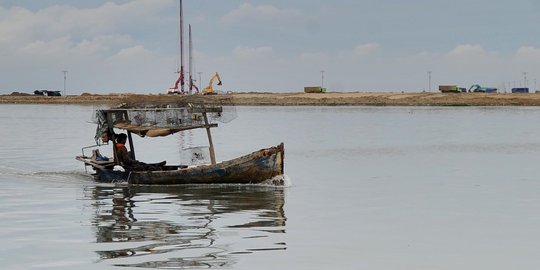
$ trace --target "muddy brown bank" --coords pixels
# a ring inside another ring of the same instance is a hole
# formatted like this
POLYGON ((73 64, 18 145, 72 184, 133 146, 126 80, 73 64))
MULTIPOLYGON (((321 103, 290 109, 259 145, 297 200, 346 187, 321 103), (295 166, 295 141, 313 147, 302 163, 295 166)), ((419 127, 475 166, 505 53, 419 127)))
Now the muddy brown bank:
MULTIPOLYGON (((202 97, 209 103, 215 102, 219 103, 224 99, 232 99, 235 105, 258 106, 352 106, 358 105, 369 106, 540 106, 540 94, 480 93, 421 93, 357 92, 306 93, 252 93, 237 93, 207 96, 202 97)), ((83 105, 104 104, 114 105, 123 103, 140 102, 166 102, 177 101, 188 102, 193 96, 170 95, 111 94, 106 95, 83 94, 58 97, 23 95, 0 95, 0 103, 5 104, 79 104, 83 105)))

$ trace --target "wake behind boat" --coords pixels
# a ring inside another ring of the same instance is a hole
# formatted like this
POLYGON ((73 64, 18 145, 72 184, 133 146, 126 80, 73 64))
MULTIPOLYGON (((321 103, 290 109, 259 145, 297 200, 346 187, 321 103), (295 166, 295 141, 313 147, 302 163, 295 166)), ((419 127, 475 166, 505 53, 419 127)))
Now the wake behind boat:
POLYGON ((96 111, 95 121, 97 125, 96 136, 96 145, 83 148, 83 154, 75 158, 93 169, 94 180, 101 182, 126 181, 130 184, 155 185, 203 184, 248 184, 267 183, 275 185, 283 185, 284 163, 284 143, 276 146, 259 150, 234 159, 216 163, 213 143, 210 129, 219 126, 214 122, 232 120, 221 106, 205 104, 201 98, 199 103, 190 103, 158 104, 139 106, 134 106, 96 111), (132 134, 136 134, 142 137, 149 137, 168 136, 176 133, 199 128, 206 129, 209 143, 210 163, 193 165, 185 164, 172 165, 156 164, 146 164, 136 161, 135 156, 132 134), (109 140, 113 142, 113 158, 109 159, 102 157, 97 150, 92 151, 93 155, 89 156, 85 154, 85 150, 98 147, 109 140), (123 144, 118 144, 122 136, 116 133, 118 129, 126 132, 131 152, 127 153, 128 157, 123 157, 123 144), (133 161, 127 163, 126 158, 133 161))

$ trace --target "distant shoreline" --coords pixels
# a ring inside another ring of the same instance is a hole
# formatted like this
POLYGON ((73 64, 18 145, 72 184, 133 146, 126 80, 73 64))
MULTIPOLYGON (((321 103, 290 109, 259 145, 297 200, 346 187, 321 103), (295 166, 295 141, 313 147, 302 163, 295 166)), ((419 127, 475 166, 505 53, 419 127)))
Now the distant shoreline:
MULTIPOLYGON (((379 92, 341 92, 319 93, 252 93, 235 93, 222 95, 204 96, 205 101, 218 103, 225 98, 232 98, 234 104, 241 106, 540 106, 540 94, 480 93, 401 93, 379 92)), ((112 105, 136 101, 154 102, 165 101, 189 101, 193 96, 177 95, 165 95, 114 94, 104 95, 83 94, 77 96, 71 95, 67 96, 55 97, 28 95, 0 95, 0 104, 68 104, 91 105, 112 105)))

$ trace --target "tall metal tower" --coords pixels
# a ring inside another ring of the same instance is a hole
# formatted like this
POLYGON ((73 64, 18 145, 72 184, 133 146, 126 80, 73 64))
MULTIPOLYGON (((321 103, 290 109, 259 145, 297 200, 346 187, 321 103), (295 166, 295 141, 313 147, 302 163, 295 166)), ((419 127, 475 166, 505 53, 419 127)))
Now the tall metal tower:
POLYGON ((183 13, 183 9, 182 0, 179 0, 180 6, 179 5, 180 21, 180 77, 181 93, 184 94, 185 92, 184 86, 185 82, 184 73, 184 61, 183 57, 184 47, 184 34, 183 13))

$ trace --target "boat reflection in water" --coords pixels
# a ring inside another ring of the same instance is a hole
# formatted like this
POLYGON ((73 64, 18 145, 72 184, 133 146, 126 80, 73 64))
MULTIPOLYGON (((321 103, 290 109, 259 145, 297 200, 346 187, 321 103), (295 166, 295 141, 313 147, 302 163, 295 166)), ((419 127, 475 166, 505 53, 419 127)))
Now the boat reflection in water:
POLYGON ((110 263, 116 266, 159 268, 212 268, 229 267, 246 254, 257 252, 278 252, 286 249, 286 245, 283 241, 285 231, 284 190, 280 188, 253 186, 192 186, 182 187, 160 186, 109 186, 90 186, 85 194, 94 201, 95 215, 93 222, 99 251, 100 263, 110 263))

